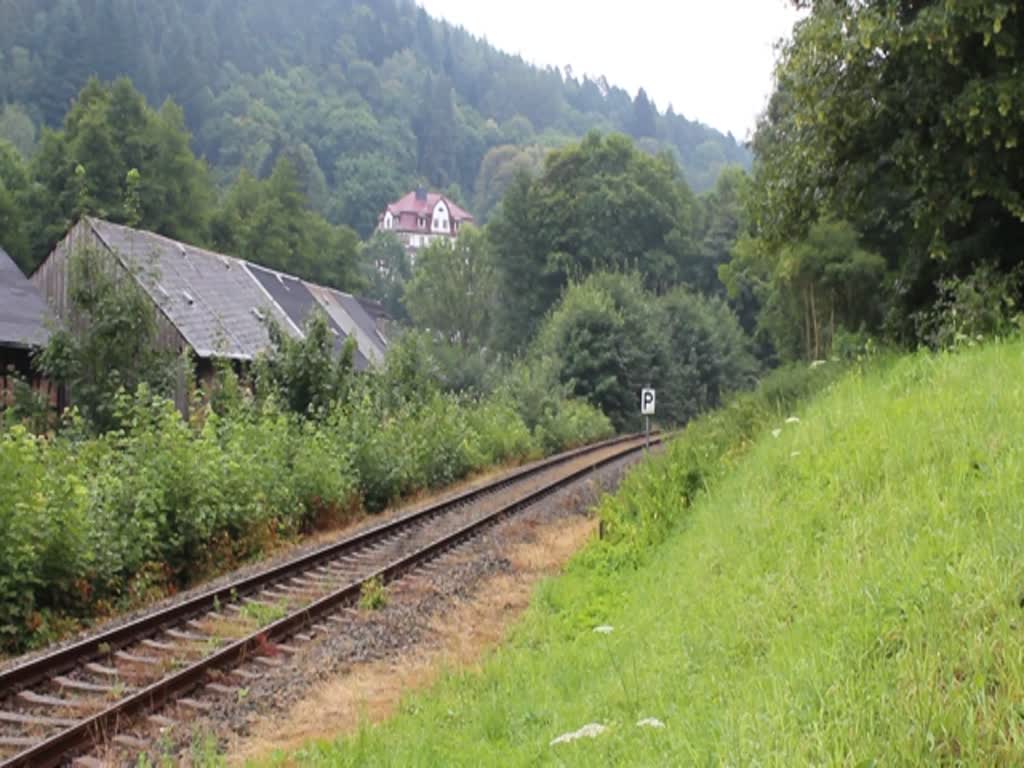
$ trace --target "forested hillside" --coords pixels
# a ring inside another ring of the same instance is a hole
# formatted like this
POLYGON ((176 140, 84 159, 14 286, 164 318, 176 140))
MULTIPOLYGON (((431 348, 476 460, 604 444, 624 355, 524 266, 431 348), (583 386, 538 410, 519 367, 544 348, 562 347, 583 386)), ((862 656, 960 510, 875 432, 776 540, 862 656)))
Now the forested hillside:
POLYGON ((540 70, 428 15, 409 0, 308 0, 299 13, 288 4, 265 0, 0 0, 0 136, 31 153, 42 126, 58 127, 76 95, 92 74, 107 82, 126 74, 153 106, 171 98, 183 108, 195 153, 206 159, 223 185, 244 169, 266 178, 281 154, 290 157, 315 208, 334 223, 350 225, 366 237, 384 203, 420 180, 452 192, 484 219, 518 168, 538 168, 544 151, 595 130, 628 132, 650 151, 671 148, 694 191, 710 190, 725 164, 748 164, 748 153, 732 138, 671 112, 661 115, 642 90, 634 97, 604 80, 570 77, 556 69, 540 70))

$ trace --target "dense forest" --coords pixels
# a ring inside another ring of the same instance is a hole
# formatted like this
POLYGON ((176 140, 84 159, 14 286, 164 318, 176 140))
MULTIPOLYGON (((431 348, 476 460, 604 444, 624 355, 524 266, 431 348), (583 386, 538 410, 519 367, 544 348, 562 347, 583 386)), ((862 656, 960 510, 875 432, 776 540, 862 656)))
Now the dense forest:
POLYGON ((484 221, 517 168, 538 168, 544 152, 594 130, 626 132, 651 151, 670 149, 694 190, 710 190, 720 170, 728 164, 749 165, 749 153, 733 139, 672 112, 660 113, 643 91, 633 96, 601 79, 579 78, 557 69, 539 69, 497 50, 463 30, 433 19, 410 0, 314 0, 302 3, 302 13, 274 0, 0 0, 0 135, 31 154, 42 126, 56 128, 90 75, 107 82, 126 75, 153 106, 170 99, 182 107, 193 150, 212 167, 219 187, 233 181, 242 169, 265 179, 281 155, 291 158, 313 207, 333 223, 348 225, 367 237, 383 205, 420 182, 447 190, 484 221))
POLYGON ((1021 244, 1024 240, 1024 154, 1020 146, 1024 124, 1024 14, 1019 4, 960 0, 868 0, 864 2, 801 2, 811 10, 782 49, 776 72, 776 90, 754 136, 755 163, 746 197, 744 230, 722 275, 734 294, 754 295, 760 306, 759 331, 785 358, 820 358, 870 338, 911 346, 945 347, 991 337, 1017 326, 1024 289, 1021 244))

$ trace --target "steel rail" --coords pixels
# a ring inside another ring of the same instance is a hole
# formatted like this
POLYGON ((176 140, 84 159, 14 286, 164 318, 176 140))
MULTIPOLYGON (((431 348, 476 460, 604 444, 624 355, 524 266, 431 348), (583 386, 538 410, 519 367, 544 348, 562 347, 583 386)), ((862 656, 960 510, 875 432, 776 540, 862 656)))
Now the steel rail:
MULTIPOLYGON (((209 591, 187 601, 68 646, 0 674, 0 700, 56 676, 209 611, 220 602, 230 602, 365 547, 398 532, 431 519, 552 468, 606 448, 639 440, 640 436, 630 435, 587 446, 529 465, 495 481, 373 527, 244 579, 209 591)), ((340 604, 357 598, 364 582, 377 577, 388 583, 416 565, 430 559, 509 514, 534 502, 596 469, 643 449, 642 443, 598 461, 552 483, 363 578, 226 647, 187 668, 153 684, 46 741, 0 763, 0 767, 60 765, 62 758, 84 743, 97 743, 124 718, 145 711, 153 711, 198 686, 208 670, 239 664, 263 644, 289 636, 340 604)))

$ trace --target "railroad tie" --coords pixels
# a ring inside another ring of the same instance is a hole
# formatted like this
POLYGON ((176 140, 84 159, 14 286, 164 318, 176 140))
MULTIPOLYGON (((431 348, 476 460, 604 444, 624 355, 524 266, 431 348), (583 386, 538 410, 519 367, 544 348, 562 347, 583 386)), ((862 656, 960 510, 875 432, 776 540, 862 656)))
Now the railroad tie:
POLYGON ((69 698, 60 698, 52 696, 38 694, 32 691, 23 691, 18 693, 18 698, 27 703, 57 708, 82 709, 95 709, 95 702, 86 699, 73 697, 69 698))
POLYGON ((182 698, 177 700, 177 704, 191 710, 204 713, 212 711, 215 707, 212 703, 190 698, 182 698))
POLYGON ((165 643, 150 639, 146 639, 142 641, 142 645, 143 645, 154 650, 171 653, 180 650, 180 645, 173 643, 165 643))
POLYGON ((160 659, 155 657, 135 655, 124 651, 119 651, 114 654, 117 659, 127 663, 148 666, 159 666, 161 663, 160 659))
POLYGON ((118 734, 113 739, 114 743, 127 748, 137 750, 147 750, 150 746, 150 742, 128 734, 118 734))
POLYGON ((0 747, 5 747, 22 748, 36 746, 39 742, 39 740, 34 738, 24 737, 0 736, 0 747))
POLYGON ((189 642, 204 642, 210 638, 206 635, 191 632, 173 629, 167 629, 165 634, 174 639, 189 642))
POLYGON ((60 727, 64 728, 76 725, 78 721, 70 718, 60 718, 26 714, 6 711, 0 711, 0 722, 25 725, 35 725, 51 727, 60 727))
POLYGON ((229 674, 241 680, 249 682, 260 680, 263 676, 257 673, 241 668, 230 670, 229 674))
POLYGON ((81 681, 70 678, 66 676, 56 676, 52 681, 62 689, 69 689, 82 692, 93 693, 108 694, 116 692, 131 693, 136 689, 127 686, 108 684, 98 684, 81 681))
POLYGON ((205 686, 207 689, 218 694, 227 695, 232 695, 237 694, 240 689, 238 686, 230 686, 219 683, 211 682, 205 686))
POLYGON ((116 668, 92 662, 85 665, 85 668, 89 671, 99 675, 117 678, 121 675, 116 668))
POLYGON ((320 589, 324 586, 330 586, 334 584, 334 580, 327 577, 322 577, 311 574, 307 574, 303 576, 298 576, 292 579, 292 583, 308 587, 312 589, 320 589))
POLYGON ((253 605, 265 608, 269 608, 276 607, 275 603, 250 597, 246 597, 243 602, 247 605, 253 605))

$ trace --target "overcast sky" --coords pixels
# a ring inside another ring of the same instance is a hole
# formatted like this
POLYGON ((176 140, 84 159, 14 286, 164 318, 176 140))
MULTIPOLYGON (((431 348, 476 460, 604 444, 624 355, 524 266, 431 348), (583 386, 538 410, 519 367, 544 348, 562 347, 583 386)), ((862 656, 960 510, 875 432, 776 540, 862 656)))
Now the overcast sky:
POLYGON ((577 77, 606 75, 610 83, 627 89, 632 95, 642 86, 663 112, 671 102, 677 113, 734 134, 740 140, 747 138, 771 91, 775 42, 789 34, 798 15, 785 0, 557 0, 517 0, 508 3, 489 0, 418 0, 429 12, 488 40, 497 47, 541 65, 572 66, 577 77))

